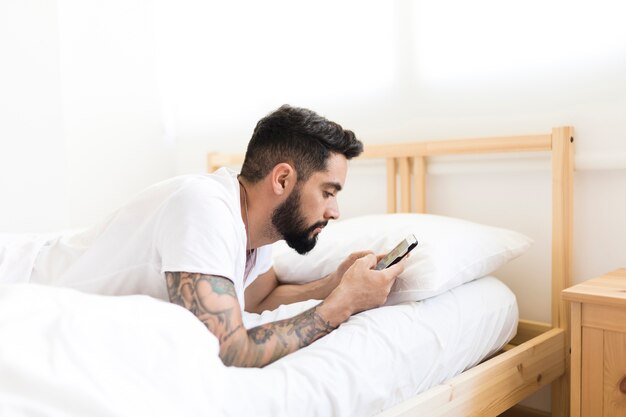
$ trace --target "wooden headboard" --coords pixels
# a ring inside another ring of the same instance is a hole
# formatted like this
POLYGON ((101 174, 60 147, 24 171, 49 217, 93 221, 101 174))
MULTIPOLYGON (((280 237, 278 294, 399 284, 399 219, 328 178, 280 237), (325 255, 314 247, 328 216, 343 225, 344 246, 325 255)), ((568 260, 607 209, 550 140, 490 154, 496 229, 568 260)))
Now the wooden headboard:
MULTIPOLYGON (((478 138, 472 139, 426 141, 373 145, 366 145, 364 153, 358 158, 385 159, 387 166, 387 211, 391 213, 396 212, 409 212, 424 213, 426 205, 426 168, 429 157, 447 155, 518 152, 551 152, 552 163, 552 327, 566 328, 568 321, 568 311, 559 299, 561 291, 570 286, 572 258, 573 186, 573 152, 574 130, 571 126, 552 128, 551 133, 519 136, 478 138)), ((222 166, 243 164, 243 154, 232 154, 210 153, 208 157, 208 170, 211 172, 222 166)))
MULTIPOLYGON (((561 329, 565 334, 565 348, 563 353, 566 363, 566 373, 552 383, 552 416, 567 416, 569 407, 569 337, 568 332, 569 312, 561 298, 561 291, 571 285, 572 268, 573 208, 573 153, 574 131, 573 127, 566 126, 553 128, 549 133, 532 135, 451 140, 426 141, 373 145, 366 145, 364 153, 358 158, 385 159, 387 168, 387 211, 391 213, 398 212, 409 212, 424 213, 426 206, 426 172, 429 157, 447 155, 522 152, 547 152, 551 153, 552 177, 552 290, 551 301, 552 323, 548 324, 520 320, 518 334, 511 344, 517 345, 540 335, 551 329, 561 329)), ((225 165, 241 165, 244 155, 230 155, 213 153, 209 155, 208 165, 209 171, 225 165)))
POLYGON ((428 141, 367 146, 361 158, 381 158, 386 160, 387 168, 387 212, 409 212, 424 213, 426 205, 426 170, 428 157, 447 155, 491 153, 546 151, 551 152, 552 167, 552 327, 566 328, 568 311, 560 304, 560 291, 570 286, 571 267, 573 204, 572 194, 573 182, 573 127, 557 127, 548 134, 438 141, 428 141))

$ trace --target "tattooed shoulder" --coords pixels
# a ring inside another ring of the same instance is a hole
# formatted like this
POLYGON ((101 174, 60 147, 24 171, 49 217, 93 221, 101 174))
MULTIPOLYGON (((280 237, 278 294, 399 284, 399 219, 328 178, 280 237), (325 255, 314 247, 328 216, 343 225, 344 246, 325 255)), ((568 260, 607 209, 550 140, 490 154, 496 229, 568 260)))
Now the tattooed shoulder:
POLYGON ((168 294, 171 302, 190 308, 195 301, 196 295, 199 287, 208 286, 211 292, 218 296, 226 295, 236 299, 236 292, 233 283, 226 278, 217 276, 206 275, 198 273, 178 272, 166 272, 165 275, 168 294))
POLYGON ((234 285, 231 281, 226 278, 206 275, 201 275, 200 280, 207 282, 211 285, 212 290, 217 294, 222 295, 227 295, 236 296, 234 285))

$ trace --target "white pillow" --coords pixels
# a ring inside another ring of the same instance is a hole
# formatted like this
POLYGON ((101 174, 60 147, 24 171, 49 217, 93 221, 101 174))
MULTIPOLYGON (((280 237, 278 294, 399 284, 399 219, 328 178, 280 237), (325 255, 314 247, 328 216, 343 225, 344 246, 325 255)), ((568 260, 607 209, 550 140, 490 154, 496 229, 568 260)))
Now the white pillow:
POLYGON ((362 216, 331 223, 320 234, 315 248, 308 255, 300 255, 281 241, 274 244, 273 253, 275 270, 281 282, 302 283, 320 278, 334 271, 350 253, 360 250, 372 250, 377 254, 388 252, 408 234, 413 233, 418 241, 418 246, 411 252, 406 269, 397 279, 387 301, 387 306, 406 301, 415 301, 428 298, 475 279, 488 275, 512 259, 524 253, 533 242, 530 238, 514 231, 479 224, 459 219, 435 215, 400 213, 362 216))

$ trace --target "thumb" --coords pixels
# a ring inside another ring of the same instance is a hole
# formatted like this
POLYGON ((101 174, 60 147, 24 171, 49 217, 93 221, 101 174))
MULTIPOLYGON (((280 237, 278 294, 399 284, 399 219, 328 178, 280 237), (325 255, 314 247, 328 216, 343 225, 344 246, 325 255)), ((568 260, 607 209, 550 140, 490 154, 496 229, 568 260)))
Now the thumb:
POLYGON ((369 254, 373 254, 373 251, 369 250, 361 250, 363 251, 358 251, 351 253, 349 257, 355 259, 359 259, 369 254))

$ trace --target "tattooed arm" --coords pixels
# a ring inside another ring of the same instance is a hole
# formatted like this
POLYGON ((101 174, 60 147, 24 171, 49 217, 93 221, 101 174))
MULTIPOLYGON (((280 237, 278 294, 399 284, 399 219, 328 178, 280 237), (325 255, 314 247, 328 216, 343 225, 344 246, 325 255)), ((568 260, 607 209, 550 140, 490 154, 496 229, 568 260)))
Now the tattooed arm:
MULTIPOLYGON (((327 313, 341 318, 341 314, 332 314, 327 307, 318 306, 292 318, 246 330, 243 325, 240 308, 233 284, 230 280, 222 277, 182 272, 165 272, 170 301, 185 307, 197 316, 218 339, 220 344, 220 357, 226 365, 259 367, 266 365, 287 354, 309 344, 333 330, 339 323, 333 325, 320 314, 327 313)), ((350 314, 346 311, 344 321, 350 314)))
POLYGON ((383 271, 375 271, 371 269, 375 264, 376 258, 372 254, 358 260, 346 272, 344 279, 321 304, 294 317, 246 330, 243 324, 240 308, 232 281, 222 277, 182 272, 165 272, 170 301, 185 307, 197 316, 218 339, 220 344, 220 357, 226 365, 257 367, 262 367, 280 358, 309 344, 330 332, 355 313, 383 304, 396 277, 404 269, 403 261, 383 271))

